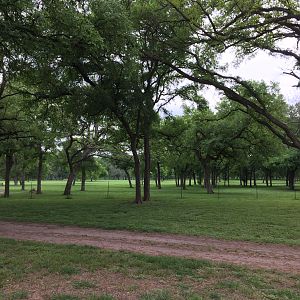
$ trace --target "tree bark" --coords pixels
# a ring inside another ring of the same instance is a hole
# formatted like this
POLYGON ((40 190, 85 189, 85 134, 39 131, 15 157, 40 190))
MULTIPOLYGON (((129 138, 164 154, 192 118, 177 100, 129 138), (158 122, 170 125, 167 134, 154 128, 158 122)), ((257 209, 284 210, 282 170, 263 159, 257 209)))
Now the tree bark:
POLYGON ((161 172, 160 163, 161 162, 157 161, 157 188, 160 189, 161 189, 161 172))
POLYGON ((129 187, 132 188, 133 188, 130 175, 127 169, 124 169, 124 171, 126 175, 127 181, 128 179, 129 187))
POLYGON ((295 188, 295 174, 296 170, 289 170, 289 188, 292 190, 296 189, 295 188))
POLYGON ((64 195, 69 196, 71 193, 72 185, 74 181, 76 174, 77 173, 73 170, 71 170, 68 176, 67 182, 65 187, 64 194, 64 195))
POLYGON ((211 170, 208 162, 204 161, 206 162, 202 162, 203 167, 204 171, 204 185, 206 189, 208 194, 213 194, 213 187, 211 183, 211 170))
POLYGON ((265 171, 265 181, 267 188, 269 185, 269 180, 268 175, 268 171, 265 171))
POLYGON ((228 165, 227 172, 227 185, 229 188, 230 184, 230 169, 228 165))
POLYGON ((20 182, 21 186, 21 190, 24 191, 25 191, 25 178, 24 171, 21 176, 21 181, 20 182))
POLYGON ((135 183, 135 202, 136 204, 140 204, 142 203, 141 188, 141 182, 140 165, 140 161, 135 144, 136 143, 132 141, 131 144, 131 150, 133 155, 134 161, 134 165, 135 183))
POLYGON ((81 191, 86 191, 86 170, 85 166, 82 166, 81 170, 82 174, 81 179, 81 191))
POLYGON ((11 169, 13 165, 13 155, 11 153, 7 153, 9 154, 6 154, 5 169, 5 187, 4 196, 5 198, 9 198, 10 192, 9 184, 10 182, 10 175, 11 169))
POLYGON ((145 201, 149 201, 150 199, 150 177, 151 165, 150 142, 150 138, 148 133, 145 133, 144 140, 144 188, 144 195, 143 200, 145 201))
POLYGON ((42 149, 42 145, 40 143, 39 147, 38 160, 37 180, 37 189, 36 194, 42 194, 42 178, 43 160, 43 154, 44 154, 42 149))

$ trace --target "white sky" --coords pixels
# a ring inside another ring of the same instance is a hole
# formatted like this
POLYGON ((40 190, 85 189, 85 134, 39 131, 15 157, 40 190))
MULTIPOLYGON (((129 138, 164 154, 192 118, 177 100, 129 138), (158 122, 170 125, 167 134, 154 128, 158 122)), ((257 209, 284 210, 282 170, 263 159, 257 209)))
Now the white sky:
MULTIPOLYGON (((295 63, 295 59, 283 57, 278 55, 272 56, 263 51, 260 51, 253 57, 245 59, 242 63, 235 67, 231 66, 226 74, 227 75, 235 75, 247 80, 256 80, 258 81, 263 80, 268 83, 274 82, 278 82, 282 93, 289 104, 293 104, 300 101, 300 88, 292 87, 298 83, 296 79, 291 76, 282 73, 292 70, 295 63)), ((217 91, 213 88, 208 88, 204 93, 205 96, 209 103, 210 109, 214 109, 220 97, 219 96, 217 91)), ((174 100, 167 108, 174 114, 182 114, 182 102, 179 100, 174 100)), ((226 53, 223 58, 224 63, 231 63, 235 60, 234 55, 226 53)))

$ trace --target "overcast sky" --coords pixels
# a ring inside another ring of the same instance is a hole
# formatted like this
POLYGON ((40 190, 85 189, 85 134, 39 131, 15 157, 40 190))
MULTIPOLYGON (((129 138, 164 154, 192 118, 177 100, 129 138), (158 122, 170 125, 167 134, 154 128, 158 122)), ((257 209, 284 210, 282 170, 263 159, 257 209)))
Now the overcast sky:
MULTIPOLYGON (((254 80, 263 80, 268 83, 274 82, 278 82, 282 93, 285 97, 288 103, 293 104, 300 101, 300 88, 292 87, 298 83, 296 79, 291 76, 283 74, 283 72, 287 72, 292 69, 295 63, 295 59, 285 58, 278 55, 274 56, 271 56, 265 52, 259 51, 254 57, 246 59, 239 65, 234 67, 230 67, 226 75, 235 75, 247 80, 251 79, 254 80)), ((215 106, 220 98, 217 91, 213 88, 209 88, 204 94, 212 110, 215 106)), ((182 102, 179 100, 174 100, 167 108, 172 111, 173 114, 182 114, 182 102)), ((233 55, 226 53, 224 56, 224 62, 230 62, 234 61, 233 55)))

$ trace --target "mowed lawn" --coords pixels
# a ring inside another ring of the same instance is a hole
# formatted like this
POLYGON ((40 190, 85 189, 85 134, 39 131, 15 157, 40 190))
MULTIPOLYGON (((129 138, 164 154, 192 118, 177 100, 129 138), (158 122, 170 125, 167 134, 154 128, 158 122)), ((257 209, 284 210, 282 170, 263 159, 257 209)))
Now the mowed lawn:
POLYGON ((29 184, 27 184, 27 191, 21 192, 19 187, 12 186, 11 199, 0 198, 0 219, 33 222, 53 223, 112 229, 122 229, 153 232, 163 232, 207 236, 227 239, 300 245, 300 190, 297 194, 286 189, 283 182, 276 182, 272 188, 267 188, 262 185, 257 188, 242 188, 238 186, 226 187, 220 184, 214 195, 207 195, 202 187, 196 186, 187 187, 182 198, 180 188, 176 188, 173 181, 163 181, 161 190, 157 190, 153 185, 151 201, 138 206, 133 204, 134 190, 129 188, 126 181, 110 181, 108 194, 108 182, 104 180, 95 182, 87 182, 87 192, 79 192, 80 185, 79 181, 74 187, 72 197, 68 199, 62 195, 65 182, 61 181, 53 181, 43 182, 43 195, 33 195, 33 199, 30 199, 29 184))

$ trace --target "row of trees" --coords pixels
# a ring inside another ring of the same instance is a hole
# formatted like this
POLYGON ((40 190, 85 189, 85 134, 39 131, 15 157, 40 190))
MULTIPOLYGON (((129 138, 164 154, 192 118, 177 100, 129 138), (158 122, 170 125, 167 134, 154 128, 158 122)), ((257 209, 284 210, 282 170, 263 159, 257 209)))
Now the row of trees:
MULTIPOLYGON (((160 0, 147 1, 103 0, 67 0, 12 1, 7 0, 0 3, 0 24, 3 29, 0 34, 1 55, 0 60, 0 130, 1 152, 5 157, 6 196, 9 190, 10 171, 17 156, 22 156, 26 162, 27 148, 34 148, 38 159, 37 190, 40 194, 43 163, 47 152, 64 153, 68 169, 67 183, 63 194, 69 195, 76 175, 95 156, 104 157, 112 161, 129 176, 129 169, 133 168, 135 180, 135 203, 150 200, 151 161, 155 161, 158 187, 160 184, 160 165, 171 166, 183 185, 188 174, 203 171, 205 185, 211 194, 213 183, 223 170, 233 169, 234 161, 239 160, 241 177, 246 185, 248 177, 255 181, 256 169, 269 169, 268 164, 278 164, 296 162, 298 151, 290 148, 300 149, 300 140, 298 134, 299 114, 297 106, 289 110, 275 85, 269 86, 263 82, 245 81, 240 78, 228 75, 221 56, 228 51, 234 52, 239 61, 261 50, 295 59, 295 68, 285 72, 298 79, 300 57, 297 48, 284 48, 286 38, 295 43, 299 38, 299 1, 236 1, 193 1, 160 0), (160 121, 159 112, 166 113, 165 105, 174 99, 188 100, 194 103, 196 108, 187 109, 183 117, 168 117, 160 121), (218 90, 223 100, 216 113, 210 111, 200 92, 206 86, 212 86, 218 90), (143 198, 141 182, 143 178, 143 198)), ((293 185, 295 172, 289 168, 289 186, 293 185)))

